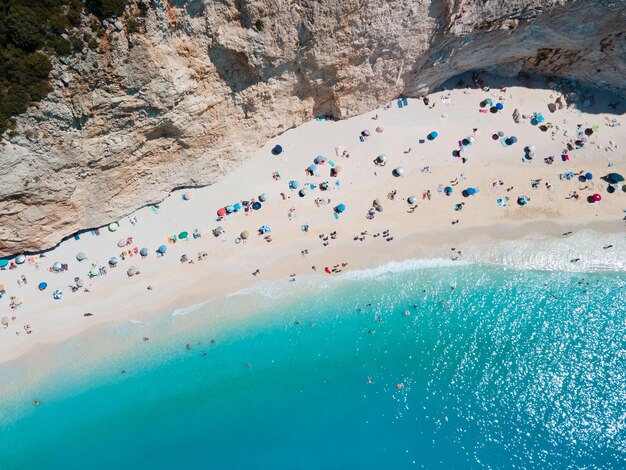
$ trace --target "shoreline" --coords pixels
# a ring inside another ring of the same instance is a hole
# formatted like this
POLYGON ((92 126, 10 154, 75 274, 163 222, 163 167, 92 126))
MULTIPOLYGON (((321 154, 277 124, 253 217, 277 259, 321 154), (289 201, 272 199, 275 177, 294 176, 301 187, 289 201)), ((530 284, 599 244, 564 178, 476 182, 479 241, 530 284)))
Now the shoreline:
POLYGON ((335 266, 344 272, 373 268, 408 259, 449 259, 455 256, 464 261, 531 269, 626 272, 626 241, 622 211, 626 210, 626 193, 608 194, 600 176, 611 171, 624 173, 625 162, 619 146, 626 147, 626 135, 604 121, 612 120, 626 126, 624 115, 591 114, 569 107, 551 114, 545 107, 560 94, 553 90, 508 86, 506 90, 455 89, 429 95, 436 108, 411 98, 402 108, 395 104, 340 122, 313 121, 274 138, 239 168, 212 186, 174 192, 158 206, 146 206, 120 221, 118 231, 101 230, 97 237, 88 232, 64 241, 35 262, 0 271, 0 280, 8 292, 0 302, 0 316, 15 316, 6 329, 0 327, 0 363, 8 364, 44 345, 59 344, 100 325, 164 316, 200 303, 223 299, 260 281, 275 281, 314 275, 334 277, 323 272, 335 266), (558 154, 576 133, 576 126, 599 126, 586 147, 571 152, 571 159, 544 164, 543 157, 558 154), (260 194, 268 195, 261 210, 235 213, 215 221, 216 210, 238 201, 258 199, 260 194), (514 124, 511 112, 519 107, 520 113, 542 112, 556 124, 552 132, 542 132, 527 120, 514 124), (479 103, 487 97, 505 103, 506 114, 481 113, 479 103), (591 171, 595 178, 583 185, 577 178, 560 179, 558 174, 591 171), (519 143, 507 146, 492 138, 493 131, 519 136, 519 143), (303 174, 317 154, 326 157, 314 176, 303 174), (118 252, 148 247, 148 257, 128 254, 124 262, 118 252), (86 277, 92 265, 109 268, 106 276, 86 277), (271 226, 271 242, 253 233, 263 225, 271 226), (463 161, 452 154, 469 135, 476 141, 462 147, 463 161), (538 155, 533 159, 523 159, 525 146, 536 145, 538 155), (56 261, 68 264, 68 271, 56 273, 47 270, 56 261), (19 296, 23 304, 11 312, 8 305, 11 296, 19 296), (483 190, 472 197, 463 197, 460 192, 470 186, 483 190), (584 199, 598 191, 603 201, 591 204, 584 199), (373 164, 381 153, 389 156, 387 166, 373 164), (189 237, 170 244, 167 239, 185 231, 189 237), (164 243, 168 253, 158 259, 154 249, 164 243), (85 282, 75 293, 68 290, 78 277, 85 282), (210 232, 221 225, 227 233, 215 238, 210 232), (280 142, 285 152, 273 156, 271 149, 280 142), (385 210, 372 211, 372 199, 378 200, 385 210), (110 257, 117 256, 119 265, 112 269, 107 263, 110 257), (515 202, 524 195, 531 201, 522 207, 515 202), (329 175, 330 167, 343 167, 339 175, 329 175), (298 180, 298 190, 289 190, 288 181, 298 180), (253 234, 244 242, 238 235, 245 230, 253 234), (54 290, 63 291, 62 300, 51 298, 54 290), (84 262, 75 261, 78 251, 87 254, 84 262), (49 283, 46 291, 37 291, 38 282, 49 283), (407 171, 399 178, 392 170, 401 167, 407 171), (339 202, 347 207, 346 212, 335 213, 339 202), (436 139, 426 139, 434 129, 440 133, 436 139), (572 192, 580 193, 580 200, 567 199, 572 192), (125 275, 132 265, 140 275, 125 275), (196 252, 207 252, 206 259, 197 258, 196 252), (21 275, 29 277, 27 286, 20 282, 21 275), (195 264, 179 261, 184 254, 195 264), (406 199, 416 197, 414 210, 406 199), (133 240, 128 246, 120 246, 118 241, 133 240), (305 185, 309 194, 297 195, 305 185), (451 188, 451 195, 441 191, 444 186, 451 188), (195 229, 203 236, 192 240, 195 229), (532 179, 542 183, 532 188, 532 179), (319 187, 328 181, 326 191, 319 187), (259 277, 250 274, 261 269, 259 277))
MULTIPOLYGON (((368 258, 360 259, 341 273, 329 275, 312 272, 301 276, 327 280, 331 282, 338 277, 371 270, 388 268, 392 265, 410 261, 427 262, 449 266, 474 264, 521 270, 554 272, 619 274, 626 273, 626 259, 622 266, 616 266, 612 269, 580 270, 578 265, 568 263, 567 259, 562 259, 562 269, 509 264, 494 257, 494 251, 507 250, 506 243, 510 241, 521 242, 538 255, 536 242, 555 242, 563 246, 564 241, 578 241, 575 236, 568 240, 557 235, 568 229, 577 234, 586 232, 597 241, 621 243, 621 247, 626 251, 626 237, 617 225, 607 221, 602 232, 592 230, 590 225, 565 226, 552 222, 536 222, 530 230, 520 234, 519 229, 526 225, 499 227, 483 227, 490 235, 483 234, 461 241, 470 229, 465 229, 441 244, 433 243, 427 246, 427 240, 439 239, 440 233, 419 233, 406 237, 412 240, 401 240, 403 248, 396 254, 386 253, 368 258), (469 256, 453 261, 451 257, 445 257, 451 244, 464 247, 469 256), (537 231, 538 226, 547 229, 542 232, 537 231), (606 229, 615 228, 613 232, 606 229), (494 232, 499 236, 492 236, 494 232)), ((228 291, 205 290, 201 281, 187 286, 187 290, 169 301, 161 298, 156 299, 159 306, 156 310, 146 307, 142 300, 143 309, 136 305, 130 306, 140 308, 131 315, 124 314, 112 318, 99 315, 87 322, 77 323, 74 328, 41 341, 22 343, 21 347, 6 351, 0 357, 0 367, 6 367, 27 356, 36 356, 45 349, 59 347, 69 341, 90 333, 108 328, 117 323, 143 323, 171 316, 184 316, 212 303, 224 302, 231 298, 254 290, 258 293, 261 285, 269 283, 280 283, 286 285, 289 277, 279 275, 282 259, 265 268, 271 275, 262 279, 254 279, 249 282, 233 283, 228 291)), ((329 259, 337 258, 333 252, 338 250, 329 251, 329 259)))

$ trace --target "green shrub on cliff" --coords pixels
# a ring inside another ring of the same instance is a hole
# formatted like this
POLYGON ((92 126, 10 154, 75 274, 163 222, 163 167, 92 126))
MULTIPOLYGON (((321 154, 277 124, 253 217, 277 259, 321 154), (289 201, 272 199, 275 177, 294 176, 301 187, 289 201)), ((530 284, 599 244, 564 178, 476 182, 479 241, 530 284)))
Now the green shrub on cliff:
POLYGON ((47 77, 52 67, 47 55, 56 54, 60 56, 68 55, 83 48, 75 39, 70 40, 62 36, 81 23, 81 16, 84 8, 81 0, 0 0, 0 133, 11 127, 11 118, 26 111, 28 105, 42 99, 50 90, 47 77))
POLYGON ((121 16, 125 9, 128 3, 128 0, 87 0, 86 5, 90 12, 97 16, 101 18, 105 18, 113 16, 121 16))

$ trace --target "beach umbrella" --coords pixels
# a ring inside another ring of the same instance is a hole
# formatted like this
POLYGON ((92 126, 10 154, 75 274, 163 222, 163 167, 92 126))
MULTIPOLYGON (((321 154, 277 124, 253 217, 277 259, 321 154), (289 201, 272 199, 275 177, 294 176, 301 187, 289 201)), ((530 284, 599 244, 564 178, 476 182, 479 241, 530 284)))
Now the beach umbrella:
POLYGON ((90 271, 90 275, 93 276, 98 276, 99 274, 99 270, 97 266, 93 266, 91 270, 90 271))
POLYGON ((387 156, 386 154, 381 154, 376 158, 376 162, 380 164, 384 163, 386 162, 388 157, 387 156))
POLYGON ((111 257, 108 262, 111 266, 116 266, 118 262, 118 261, 116 257, 111 257))
POLYGON ((445 186, 443 190, 447 197, 448 196, 453 193, 453 188, 450 186, 445 186))
POLYGON ((297 189, 299 186, 299 182, 296 180, 293 180, 289 181, 289 188, 292 189, 297 189))
POLYGON ((322 182, 319 187, 320 187, 320 189, 324 191, 327 190, 328 190, 329 186, 328 182, 322 182))
POLYGON ((6 327, 9 325, 9 318, 5 316, 3 316, 0 320, 0 324, 1 324, 6 327))
POLYGON ((114 232, 119 228, 119 224, 115 222, 114 222, 110 224, 109 225, 108 227, 109 231, 114 232))
POLYGON ((82 252, 78 252, 80 253, 77 253, 76 258, 78 261, 82 261, 86 259, 86 255, 82 252))
POLYGON ((535 119, 537 123, 543 123, 545 119, 542 114, 539 114, 535 116, 535 119))
POLYGON ((240 203, 235 203, 233 206, 234 212, 238 212, 242 207, 240 203))
POLYGON ((117 242, 117 246, 121 248, 126 246, 126 241, 125 239, 121 239, 117 242))
POLYGON ((516 143, 518 141, 517 137, 513 136, 512 135, 509 139, 512 144, 516 143))
POLYGON ((601 201, 602 197, 600 194, 596 193, 592 195, 592 198, 594 202, 598 202, 601 201))
POLYGON ((498 131, 497 134, 499 137, 503 137, 504 136, 504 132, 502 131, 498 131))
POLYGON ((226 215, 226 209, 223 207, 217 210, 217 215, 218 217, 222 217, 226 215))
POLYGON ((282 146, 277 144, 273 147, 272 152, 274 155, 278 155, 282 153, 283 151, 283 150, 282 146))
POLYGON ((62 291, 58 290, 55 290, 53 294, 53 298, 56 300, 57 300, 61 299, 62 295, 62 291))
POLYGON ((265 202, 266 201, 268 196, 267 195, 266 193, 261 193, 258 197, 261 202, 265 202))
POLYGON ((226 212, 229 214, 235 211, 234 205, 227 205, 226 208, 226 212))
POLYGON ((363 130, 361 133, 362 136, 370 136, 371 134, 369 130, 363 130))
POLYGON ((324 157, 320 155, 319 155, 314 159, 314 163, 317 164, 319 164, 325 161, 324 157))
POLYGON ((7 259, 0 259, 0 268, 3 268, 7 266, 9 262, 7 259))
POLYGON ((26 260, 26 259, 25 255, 21 254, 15 258, 16 265, 17 264, 23 264, 26 260))
POLYGON ((315 164, 311 164, 307 169, 311 174, 316 174, 317 170, 317 166, 315 164))
POLYGON ((434 131, 433 131, 426 137, 430 140, 433 140, 437 138, 438 136, 438 132, 434 131))
POLYGON ((593 176, 592 173, 588 172, 584 175, 587 180, 592 180, 593 176))
POLYGON ((611 194, 613 194, 615 192, 616 188, 614 186, 610 185, 607 188, 607 192, 611 194))
POLYGON ((490 108, 490 112, 495 114, 496 113, 498 112, 498 108, 494 106, 491 106, 490 108))
POLYGON ((61 271, 62 267, 62 264, 59 262, 55 262, 52 266, 52 268, 53 270, 58 272, 61 271))
POLYGON ((217 237, 226 232, 225 231, 222 226, 219 226, 213 230, 212 233, 217 237))
POLYGON ((624 181, 624 177, 620 174, 616 173, 610 173, 605 177, 606 181, 612 184, 616 184, 624 181))
POLYGON ((331 176, 335 176, 341 172, 342 171, 342 167, 338 165, 331 169, 331 176))
POLYGON ((240 237, 245 240, 248 239, 249 235, 249 231, 245 230, 246 231, 241 232, 240 237))
POLYGON ((375 127, 377 128, 375 129, 377 133, 383 133, 385 129, 384 128, 383 126, 377 126, 379 127, 375 127))
POLYGON ((148 255, 148 249, 144 247, 145 248, 141 248, 140 253, 140 255, 144 257, 148 255))
POLYGON ((519 196, 517 200, 518 204, 524 206, 522 205, 526 205, 528 202, 528 198, 524 196, 519 196))
POLYGON ((165 245, 161 245, 157 250, 158 253, 162 254, 166 253, 167 249, 167 246, 165 245))
POLYGON ((393 175, 397 177, 401 176, 405 173, 405 169, 401 166, 393 170, 393 175))
POLYGON ((502 110, 503 108, 503 104, 501 103, 496 103, 495 107, 496 107, 498 111, 502 110))
POLYGON ((484 100, 485 104, 491 106, 493 105, 493 103, 491 99, 492 98, 488 98, 484 100))
POLYGON ((338 204, 335 208, 335 211, 338 213, 342 213, 344 212, 346 208, 345 204, 341 203, 342 204, 338 204))
POLYGON ((465 193, 470 196, 473 195, 475 195, 478 191, 478 189, 476 188, 470 187, 465 190, 465 193))
POLYGON ((38 286, 38 289, 41 291, 45 290, 47 288, 48 284, 45 282, 40 282, 38 286))
POLYGON ((137 268, 135 266, 131 266, 127 271, 127 275, 129 276, 133 276, 137 274, 138 272, 137 268))
POLYGON ((182 199, 186 201, 190 199, 190 195, 189 192, 187 192, 182 195, 182 199))
POLYGON ((414 204, 418 201, 417 200, 416 196, 410 196, 407 198, 407 202, 410 204, 414 204))
POLYGON ((308 192, 309 191, 305 188, 302 188, 299 192, 299 196, 302 197, 304 197, 308 192))
POLYGON ((262 204, 260 202, 256 202, 252 204, 252 209, 255 210, 259 210, 262 206, 262 204))
POLYGON ((76 286, 79 287, 83 287, 84 285, 84 280, 82 278, 78 278, 76 281, 76 286))
POLYGON ((182 231, 184 232, 179 233, 178 238, 181 239, 186 239, 188 236, 188 232, 186 231, 182 231))

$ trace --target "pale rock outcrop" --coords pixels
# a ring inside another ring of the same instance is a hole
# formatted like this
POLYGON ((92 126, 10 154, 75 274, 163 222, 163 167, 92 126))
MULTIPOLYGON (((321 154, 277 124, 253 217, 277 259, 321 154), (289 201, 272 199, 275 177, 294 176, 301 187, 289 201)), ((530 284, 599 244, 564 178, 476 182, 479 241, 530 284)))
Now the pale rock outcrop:
POLYGON ((100 53, 85 48, 81 55, 54 61, 51 94, 17 119, 17 136, 5 136, 0 148, 0 250, 1 254, 48 248, 78 230, 105 225, 143 205, 160 201, 175 187, 212 184, 270 138, 317 115, 329 113, 341 118, 364 112, 399 95, 420 96, 461 72, 484 68, 509 76, 521 71, 560 76, 624 92, 626 87, 625 0, 222 0, 153 0, 144 18, 134 2, 129 8, 138 17, 139 31, 130 33, 122 18, 106 22, 107 36, 100 42, 100 53))

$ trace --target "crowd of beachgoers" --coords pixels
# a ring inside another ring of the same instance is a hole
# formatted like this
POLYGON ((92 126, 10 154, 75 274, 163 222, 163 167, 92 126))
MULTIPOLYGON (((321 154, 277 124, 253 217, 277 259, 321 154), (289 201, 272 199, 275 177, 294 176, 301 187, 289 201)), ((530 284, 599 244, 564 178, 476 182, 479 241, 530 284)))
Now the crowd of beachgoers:
MULTIPOLYGON (((465 84, 419 99, 400 98, 371 113, 340 122, 326 115, 274 139, 247 162, 214 186, 175 192, 160 204, 144 208, 107 226, 76 234, 49 252, 16 254, 0 260, 0 347, 6 351, 22 344, 27 334, 44 341, 68 336, 87 327, 76 317, 93 317, 108 321, 128 319, 148 297, 156 305, 168 305, 173 299, 184 304, 187 290, 217 296, 259 280, 287 277, 294 283, 298 275, 332 275, 399 256, 446 256, 456 261, 464 255, 454 231, 466 228, 473 237, 486 233, 493 237, 503 225, 518 227, 521 237, 526 223, 542 221, 568 226, 623 230, 626 209, 625 160, 619 149, 623 142, 621 105, 602 95, 579 96, 578 106, 567 106, 567 94, 550 88, 527 89, 516 85, 490 87, 477 74, 465 84), (421 233, 435 249, 411 245, 409 237, 421 233)), ((604 250, 612 250, 615 245, 598 240, 604 250)), ((567 261, 575 265, 581 258, 575 256, 567 261)), ((566 238, 572 232, 564 229, 559 235, 566 238)))

